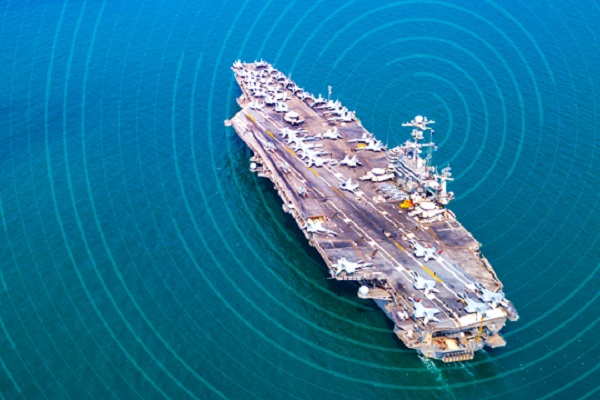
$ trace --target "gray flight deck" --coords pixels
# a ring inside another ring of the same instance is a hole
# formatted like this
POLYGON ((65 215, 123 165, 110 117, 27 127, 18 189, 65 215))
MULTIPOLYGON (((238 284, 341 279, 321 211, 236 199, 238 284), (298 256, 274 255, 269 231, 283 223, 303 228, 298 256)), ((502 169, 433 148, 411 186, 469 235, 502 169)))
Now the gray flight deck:
POLYGON ((384 183, 358 180, 374 169, 391 170, 387 152, 361 149, 364 145, 348 141, 371 136, 356 117, 345 121, 335 119, 328 108, 315 106, 315 96, 306 93, 270 65, 262 61, 253 63, 235 62, 233 69, 242 92, 237 101, 242 108, 227 124, 232 126, 253 152, 254 171, 272 181, 283 202, 284 210, 292 214, 310 242, 321 254, 335 279, 356 281, 362 285, 359 297, 374 299, 395 323, 395 332, 408 347, 417 349, 429 357, 452 361, 471 359, 475 351, 486 345, 494 347, 504 345, 504 341, 498 333, 507 319, 516 320, 518 316, 512 304, 504 298, 497 304, 485 305, 485 314, 467 312, 465 297, 482 304, 482 287, 494 293, 501 293, 502 285, 491 266, 479 251, 479 244, 448 209, 444 209, 442 220, 422 224, 408 215, 410 209, 400 207, 400 202, 390 202, 376 189, 384 183), (337 139, 311 139, 310 143, 316 144, 325 165, 308 167, 307 163, 280 134, 285 128, 306 130, 296 136, 305 138, 326 132, 335 127, 342 137, 337 139), (276 112, 274 107, 260 102, 274 90, 287 95, 282 101, 304 121, 296 127, 284 120, 285 112, 276 112), (424 320, 417 315, 413 301, 437 310, 435 316, 438 320, 424 320), (415 256, 414 241, 428 248, 436 248, 435 256, 427 261, 415 256), (435 282, 435 291, 427 293, 414 287, 416 275, 435 282), (351 272, 335 269, 340 258, 355 263, 362 260, 360 267, 351 272), (338 164, 346 155, 357 156, 362 165, 353 168, 338 164), (354 193, 340 188, 340 183, 349 179, 360 185, 354 193), (310 233, 306 229, 307 221, 318 223, 328 231, 310 233))

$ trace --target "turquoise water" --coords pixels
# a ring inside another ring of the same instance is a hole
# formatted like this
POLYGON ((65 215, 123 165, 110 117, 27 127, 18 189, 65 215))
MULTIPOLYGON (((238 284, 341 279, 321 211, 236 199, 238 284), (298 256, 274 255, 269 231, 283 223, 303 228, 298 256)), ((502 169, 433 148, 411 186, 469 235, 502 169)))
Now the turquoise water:
POLYGON ((400 398, 597 398, 600 349, 598 343, 600 254, 598 105, 600 101, 600 7, 594 2, 495 2, 399 1, 381 5, 366 1, 330 2, 152 1, 5 1, 0 4, 0 107, 0 399, 263 398, 330 399, 400 398), (239 109, 234 99, 240 94, 229 68, 234 59, 252 60, 263 57, 311 92, 327 94, 327 85, 379 138, 392 145, 407 138, 400 124, 419 113, 436 120, 437 164, 453 166, 455 200, 450 207, 480 242, 522 318, 504 329, 507 347, 478 353, 472 362, 447 365, 420 358, 393 336, 391 323, 375 305, 356 298, 356 287, 330 281, 323 263, 282 209, 272 186, 248 172, 249 150, 223 122, 239 109))

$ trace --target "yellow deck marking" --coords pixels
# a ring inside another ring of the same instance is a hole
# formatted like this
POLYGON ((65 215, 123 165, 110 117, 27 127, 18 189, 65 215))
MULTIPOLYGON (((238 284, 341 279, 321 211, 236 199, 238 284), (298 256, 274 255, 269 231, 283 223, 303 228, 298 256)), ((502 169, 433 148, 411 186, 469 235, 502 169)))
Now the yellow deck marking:
POLYGON ((247 118, 256 123, 256 121, 252 115, 248 114, 246 114, 247 118))
POLYGON ((344 198, 344 197, 341 192, 338 191, 335 187, 331 186, 329 187, 334 190, 340 197, 344 198))
POLYGON ((484 319, 482 316, 481 323, 478 329, 477 344, 478 344, 481 338, 483 326, 484 319))
POLYGON ((437 281, 440 283, 442 283, 442 280, 438 278, 436 274, 424 265, 422 265, 422 268, 428 273, 437 281))
POLYGON ((287 151, 294 156, 296 156, 296 153, 292 150, 287 147, 284 147, 286 150, 287 151))
POLYGON ((351 242, 353 248, 354 248, 356 252, 359 256, 359 257, 365 261, 366 261, 366 259, 364 255, 360 250, 354 241, 351 242))
POLYGON ((275 137, 274 138, 273 132, 272 134, 269 130, 265 130, 266 133, 274 139, 275 137))
POLYGON ((406 252, 406 249, 400 245, 397 241, 393 241, 396 246, 401 250, 406 252))
POLYGON ((316 177, 319 177, 319 175, 317 171, 310 167, 309 166, 309 170, 314 173, 316 177))

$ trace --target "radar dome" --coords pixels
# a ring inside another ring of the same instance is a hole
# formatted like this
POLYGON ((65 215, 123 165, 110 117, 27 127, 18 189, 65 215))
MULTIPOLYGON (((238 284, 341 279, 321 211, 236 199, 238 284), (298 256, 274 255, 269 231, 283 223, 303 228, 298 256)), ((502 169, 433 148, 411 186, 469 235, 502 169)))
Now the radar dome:
POLYGON ((419 123, 423 122, 424 118, 423 116, 419 115, 418 114, 415 118, 415 120, 418 124, 419 123))
POLYGON ((358 292, 360 296, 367 296, 369 292, 369 288, 366 286, 364 285, 360 287, 358 292))

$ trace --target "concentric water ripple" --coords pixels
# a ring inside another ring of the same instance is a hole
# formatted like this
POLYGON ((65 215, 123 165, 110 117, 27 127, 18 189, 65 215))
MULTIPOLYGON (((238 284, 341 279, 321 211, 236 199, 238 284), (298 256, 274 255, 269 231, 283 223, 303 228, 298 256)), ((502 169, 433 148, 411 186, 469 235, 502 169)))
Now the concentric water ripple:
POLYGON ((590 0, 570 4, 484 1, 313 2, 153 0, 134 4, 122 1, 6 1, 0 5, 0 43, 3 77, 0 155, 0 301, 0 398, 172 398, 456 398, 598 398, 600 236, 598 138, 600 55, 597 30, 600 8, 590 0), (331 84, 334 96, 355 111, 366 127, 391 146, 407 140, 400 124, 421 113, 435 120, 436 164, 453 168, 455 200, 450 207, 478 239, 522 317, 504 329, 508 347, 480 352, 471 362, 447 365, 418 357, 395 338, 392 324, 374 304, 356 298, 356 287, 328 280, 324 263, 283 209, 272 184, 248 172, 249 149, 223 121, 236 114, 239 91, 229 67, 233 61, 265 58, 311 92, 325 94, 331 84))

